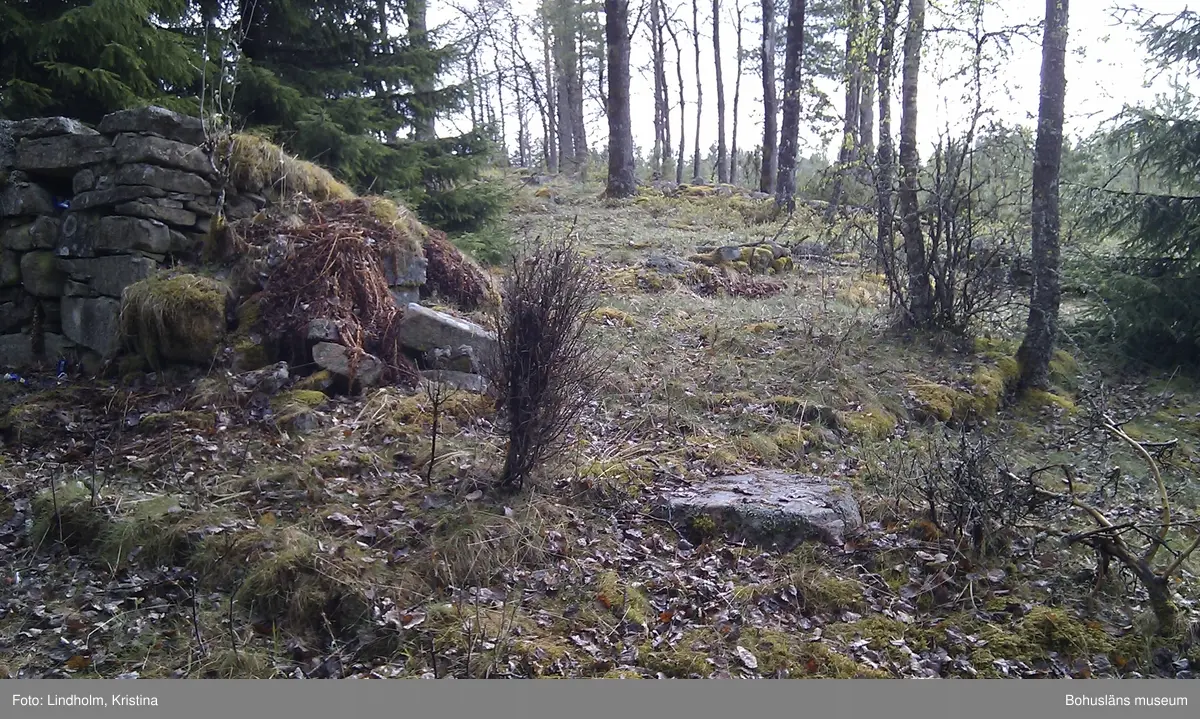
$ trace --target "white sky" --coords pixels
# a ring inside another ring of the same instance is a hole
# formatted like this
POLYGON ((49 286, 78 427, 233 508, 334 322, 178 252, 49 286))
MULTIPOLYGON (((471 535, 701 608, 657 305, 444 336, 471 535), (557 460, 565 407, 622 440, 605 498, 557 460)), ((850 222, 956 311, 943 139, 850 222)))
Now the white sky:
MULTIPOLYGON (((1118 24, 1113 15, 1114 0, 1075 0, 1071 8, 1067 74, 1066 133, 1072 136, 1087 135, 1127 104, 1147 104, 1168 87, 1165 75, 1150 83, 1155 68, 1149 67, 1135 28, 1118 24)), ((965 57, 951 48, 953 33, 928 34, 923 55, 918 127, 925 155, 942 128, 960 123, 969 107, 962 98, 967 86, 960 81, 938 82, 961 67, 965 57)), ((1040 66, 1040 31, 1034 31, 1031 39, 1014 38, 1008 57, 984 78, 985 105, 995 108, 995 119, 1035 126, 1040 66)), ((638 31, 632 52, 632 107, 635 144, 648 156, 653 139, 653 82, 649 67, 649 43, 644 24, 638 31)), ((748 50, 759 44, 759 0, 722 0, 721 42, 727 113, 726 132, 731 131, 736 55, 736 36, 732 15, 735 1, 744 6, 744 44, 748 50)), ((711 37, 711 0, 701 0, 701 74, 704 79, 701 143, 704 152, 717 141, 716 90, 711 37)), ((745 150, 761 143, 762 104, 761 80, 748 62, 742 78, 738 145, 745 150)), ((1004 0, 987 11, 984 30, 1042 21, 1046 0, 1004 0)), ((684 57, 688 159, 695 131, 695 58, 690 36, 680 36, 684 57)), ((668 39, 667 77, 670 86, 672 143, 678 147, 679 109, 673 46, 668 39)), ((603 147, 608 130, 596 102, 585 109, 592 118, 588 139, 592 147, 603 147)), ((1188 7, 1186 0, 1127 0, 1150 12, 1174 14, 1188 7)), ((441 0, 430 1, 430 27, 462 17, 441 0)), ((947 26, 950 22, 932 6, 950 3, 932 3, 926 18, 927 29, 947 26)), ((511 0, 515 13, 528 18, 535 10, 537 0, 511 0)), ((822 144, 814 133, 803 128, 802 154, 812 153, 822 144)), ((833 83, 823 85, 839 112, 843 101, 840 88, 833 83)), ((532 59, 540 56, 540 42, 530 37, 525 44, 532 59)), ((690 0, 666 0, 679 3, 681 16, 691 22, 690 0)), ((507 128, 511 146, 515 146, 515 122, 510 118, 507 128)), ((531 112, 531 135, 540 138, 541 128, 531 112)), ((898 128, 899 105, 893 109, 893 129, 898 128)), ((902 29, 897 38, 897 53, 902 49, 902 29)), ((837 139, 826 153, 832 156, 837 139)))

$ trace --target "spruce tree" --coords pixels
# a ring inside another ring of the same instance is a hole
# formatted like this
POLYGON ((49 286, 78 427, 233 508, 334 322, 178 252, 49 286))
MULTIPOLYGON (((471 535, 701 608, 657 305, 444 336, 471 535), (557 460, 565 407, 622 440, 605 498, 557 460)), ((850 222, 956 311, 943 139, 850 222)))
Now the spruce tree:
POLYGON ((230 16, 246 31, 240 41, 238 80, 233 106, 237 119, 283 144, 294 153, 317 162, 360 191, 399 194, 424 220, 449 231, 470 230, 496 212, 499 197, 473 184, 481 160, 490 150, 485 128, 455 137, 429 138, 430 118, 458 109, 465 96, 461 86, 435 87, 454 56, 450 47, 436 47, 428 33, 389 33, 389 15, 420 7, 420 3, 390 3, 385 0, 227 0, 234 4, 230 16))
POLYGON ((197 46, 181 29, 192 8, 187 0, 0 0, 0 117, 15 119, 38 116, 62 115, 93 123, 109 112, 150 102, 189 113, 199 109, 192 91, 199 79, 197 46))
MULTIPOLYGON (((1098 215, 1102 227, 1123 237, 1123 252, 1106 267, 1093 294, 1091 318, 1100 323, 1109 336, 1124 344, 1131 354, 1152 361, 1196 363, 1200 354, 1200 117, 1193 101, 1190 108, 1148 109, 1130 110, 1127 120, 1110 136, 1147 178, 1154 179, 1152 192, 1097 190, 1092 193, 1102 209, 1098 215)), ((1200 14, 1186 10, 1165 23, 1149 22, 1143 26, 1150 55, 1163 67, 1186 68, 1195 75, 1200 66, 1200 14)))

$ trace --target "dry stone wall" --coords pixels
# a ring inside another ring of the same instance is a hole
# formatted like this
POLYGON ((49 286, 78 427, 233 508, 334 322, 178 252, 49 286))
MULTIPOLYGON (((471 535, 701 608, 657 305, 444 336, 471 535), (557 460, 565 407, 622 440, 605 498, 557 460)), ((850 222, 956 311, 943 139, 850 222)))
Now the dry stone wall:
POLYGON ((52 117, 0 123, 0 368, 19 369, 60 360, 94 362, 116 351, 120 298, 124 288, 163 267, 195 258, 216 209, 219 182, 209 153, 204 149, 205 135, 201 120, 149 106, 109 114, 94 129, 70 118, 52 117))

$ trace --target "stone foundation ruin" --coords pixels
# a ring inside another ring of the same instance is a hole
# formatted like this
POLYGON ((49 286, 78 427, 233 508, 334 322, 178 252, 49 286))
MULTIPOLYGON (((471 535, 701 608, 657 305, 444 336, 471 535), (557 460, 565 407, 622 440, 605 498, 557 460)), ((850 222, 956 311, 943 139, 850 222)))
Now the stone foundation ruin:
POLYGON ((408 307, 430 293, 479 305, 496 295, 489 276, 452 247, 443 234, 423 227, 406 209, 384 198, 360 198, 322 169, 291 157, 260 137, 235 135, 213 140, 201 120, 152 106, 111 113, 93 128, 66 117, 0 121, 0 369, 22 371, 68 366, 93 375, 121 352, 140 357, 153 368, 162 363, 214 364, 226 361, 235 372, 257 370, 281 359, 377 382, 387 366, 414 380, 421 368, 443 368, 448 358, 476 353, 462 345, 471 338, 485 349, 492 340, 486 329, 424 308, 403 322, 408 307), (320 252, 343 259, 342 279, 324 284, 322 297, 297 294, 298 278, 322 278, 332 265, 318 261, 320 252), (271 287, 270 277, 290 274, 291 287, 271 287), (289 314, 269 305, 283 297, 294 304, 289 314))

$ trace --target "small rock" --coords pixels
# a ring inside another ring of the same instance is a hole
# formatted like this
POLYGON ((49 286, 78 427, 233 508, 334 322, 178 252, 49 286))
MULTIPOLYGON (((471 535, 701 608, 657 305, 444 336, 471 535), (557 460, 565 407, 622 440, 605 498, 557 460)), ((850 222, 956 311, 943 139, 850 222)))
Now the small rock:
POLYGON ((479 394, 487 394, 490 388, 488 380, 481 375, 447 370, 427 370, 421 372, 422 378, 429 382, 434 383, 440 382, 457 390, 479 394))
MULTIPOLYGON (((328 342, 321 342, 313 347, 312 354, 314 361, 323 368, 342 377, 350 378, 351 358, 350 351, 344 346, 328 342)), ((353 379, 365 386, 375 385, 380 379, 385 366, 381 360, 373 355, 365 353, 359 358, 353 379)))
POLYGON ((249 372, 243 373, 235 377, 234 384, 240 391, 258 391, 270 396, 277 394, 287 382, 290 377, 288 362, 279 362, 274 365, 249 372))
POLYGON ((30 223, 14 227, 6 231, 0 239, 0 247, 21 252, 37 249, 50 249, 54 247, 58 236, 60 223, 57 218, 43 215, 30 223))
POLYGON ((318 318, 310 321, 307 330, 307 338, 311 341, 337 342, 340 338, 340 328, 338 323, 334 320, 326 318, 318 318))
POLYGON ((462 345, 456 348, 435 348, 425 353, 422 358, 425 367, 432 370, 448 370, 462 373, 481 374, 482 366, 477 357, 474 348, 469 345, 462 345))

